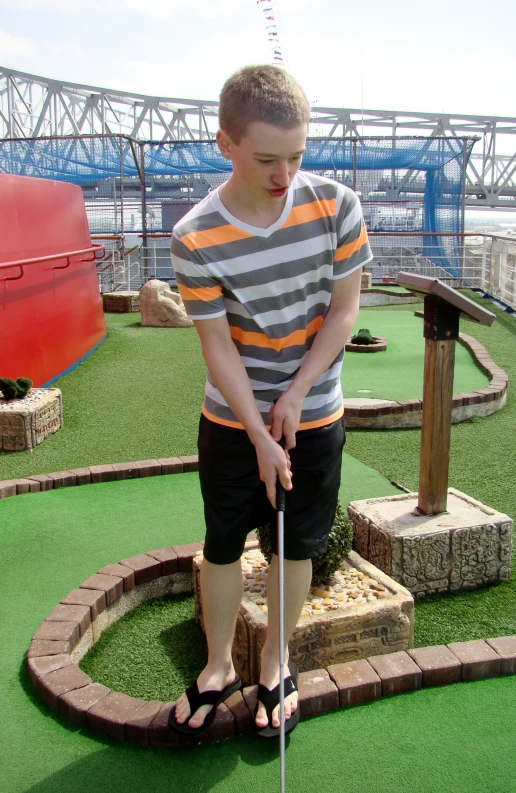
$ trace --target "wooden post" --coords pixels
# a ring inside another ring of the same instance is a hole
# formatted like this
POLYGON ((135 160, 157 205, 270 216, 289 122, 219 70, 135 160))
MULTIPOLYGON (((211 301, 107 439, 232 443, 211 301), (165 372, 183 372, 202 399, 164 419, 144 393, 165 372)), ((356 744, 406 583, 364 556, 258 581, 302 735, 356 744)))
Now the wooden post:
POLYGON ((460 310, 446 301, 432 295, 426 295, 424 301, 424 323, 425 353, 420 460, 420 468, 418 509, 422 514, 431 515, 446 512, 452 412, 455 345, 459 332, 459 320, 460 310))

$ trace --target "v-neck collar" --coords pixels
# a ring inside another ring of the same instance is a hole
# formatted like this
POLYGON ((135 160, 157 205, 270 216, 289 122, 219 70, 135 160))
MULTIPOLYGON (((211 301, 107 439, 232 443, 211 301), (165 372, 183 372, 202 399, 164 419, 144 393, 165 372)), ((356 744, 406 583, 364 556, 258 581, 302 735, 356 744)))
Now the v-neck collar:
POLYGON ((267 228, 262 228, 253 226, 244 222, 232 215, 224 205, 219 195, 220 186, 214 191, 213 198, 216 210, 231 224, 237 228, 252 235, 266 238, 270 236, 283 225, 289 214, 292 208, 293 203, 294 185, 295 179, 290 186, 287 193, 287 197, 283 211, 277 221, 267 228))

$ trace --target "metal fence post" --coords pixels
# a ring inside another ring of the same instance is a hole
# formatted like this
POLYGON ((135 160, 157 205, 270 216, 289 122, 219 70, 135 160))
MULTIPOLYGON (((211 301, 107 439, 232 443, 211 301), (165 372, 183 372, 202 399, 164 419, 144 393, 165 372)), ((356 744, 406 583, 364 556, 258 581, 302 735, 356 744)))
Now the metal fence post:
POLYGON ((461 246, 460 259, 461 263, 460 268, 460 287, 464 287, 465 255, 466 251, 465 240, 465 215, 466 193, 466 172, 468 155, 466 137, 461 140, 463 145, 462 178, 461 188, 462 192, 461 197, 461 246))

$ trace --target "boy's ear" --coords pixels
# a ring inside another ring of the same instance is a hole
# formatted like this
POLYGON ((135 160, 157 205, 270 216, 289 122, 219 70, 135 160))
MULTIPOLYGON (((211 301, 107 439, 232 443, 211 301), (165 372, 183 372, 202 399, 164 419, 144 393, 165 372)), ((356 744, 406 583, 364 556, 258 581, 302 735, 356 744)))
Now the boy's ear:
POLYGON ((232 154, 231 152, 232 142, 228 134, 222 130, 219 129, 216 135, 216 140, 220 151, 223 157, 228 160, 232 162, 232 154))

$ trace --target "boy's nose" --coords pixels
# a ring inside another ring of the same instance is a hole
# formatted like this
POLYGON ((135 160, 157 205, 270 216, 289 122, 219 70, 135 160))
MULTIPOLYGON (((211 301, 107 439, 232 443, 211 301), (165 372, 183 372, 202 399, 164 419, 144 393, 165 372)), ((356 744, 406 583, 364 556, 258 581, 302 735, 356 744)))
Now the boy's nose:
POLYGON ((285 162, 278 161, 274 170, 273 177, 274 182, 280 187, 287 187, 289 184, 288 164, 285 160, 285 162))

